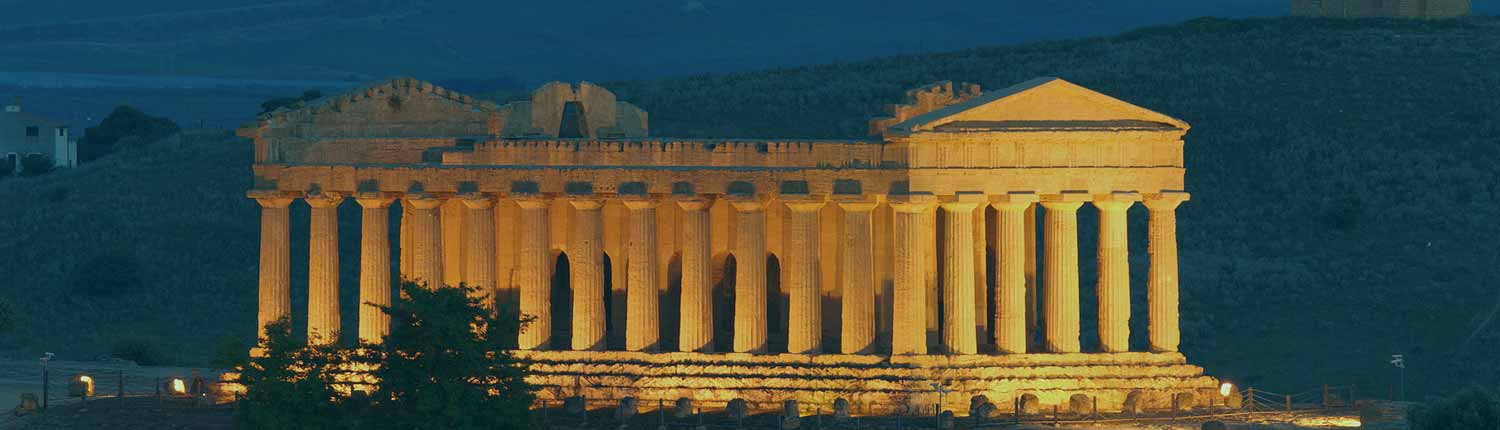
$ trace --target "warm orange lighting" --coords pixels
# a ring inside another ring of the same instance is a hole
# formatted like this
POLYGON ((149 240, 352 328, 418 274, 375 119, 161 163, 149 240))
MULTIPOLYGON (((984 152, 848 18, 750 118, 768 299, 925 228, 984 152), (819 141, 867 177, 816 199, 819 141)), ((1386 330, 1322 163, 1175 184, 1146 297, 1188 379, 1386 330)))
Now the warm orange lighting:
POLYGON ((1220 395, 1224 397, 1228 397, 1233 392, 1234 388, 1233 384, 1228 382, 1224 382, 1220 387, 1219 391, 1220 395))
POLYGON ((180 378, 173 378, 171 381, 171 391, 175 394, 183 395, 187 393, 186 383, 180 378))
POLYGON ((91 397, 94 393, 94 380, 89 375, 78 375, 73 378, 69 388, 69 395, 76 397, 91 397))
POLYGON ((1293 424, 1302 427, 1328 427, 1351 428, 1361 427, 1362 423, 1360 419, 1356 417, 1334 416, 1326 417, 1314 417, 1298 418, 1293 421, 1293 424))

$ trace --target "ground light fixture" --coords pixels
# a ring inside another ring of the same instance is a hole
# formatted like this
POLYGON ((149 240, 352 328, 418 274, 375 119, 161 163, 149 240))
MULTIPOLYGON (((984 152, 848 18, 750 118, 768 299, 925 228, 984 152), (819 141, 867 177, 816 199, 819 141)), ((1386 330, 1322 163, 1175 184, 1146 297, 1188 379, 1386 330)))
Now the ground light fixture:
POLYGON ((83 397, 85 398, 94 396, 94 380, 91 376, 84 374, 80 374, 71 379, 69 390, 69 395, 75 397, 83 397))
POLYGON ((1219 394, 1223 397, 1229 397, 1234 391, 1234 385, 1229 382, 1225 382, 1220 385, 1219 394))
POLYGON ((174 377, 169 379, 167 386, 169 392, 173 395, 183 396, 187 394, 187 384, 182 378, 174 377))

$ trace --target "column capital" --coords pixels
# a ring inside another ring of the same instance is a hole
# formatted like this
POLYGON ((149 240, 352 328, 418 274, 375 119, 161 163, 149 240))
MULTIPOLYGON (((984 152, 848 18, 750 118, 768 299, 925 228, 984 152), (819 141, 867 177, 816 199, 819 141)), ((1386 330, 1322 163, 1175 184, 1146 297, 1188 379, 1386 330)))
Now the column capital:
POLYGON ((923 212, 932 207, 937 201, 936 196, 929 194, 906 194, 902 195, 892 195, 890 198, 890 203, 896 212, 913 213, 923 212))
POLYGON ((255 199, 263 208, 286 208, 297 198, 294 194, 276 190, 251 190, 246 193, 248 198, 255 199))
POLYGON ((515 196, 514 200, 521 209, 543 209, 550 206, 552 199, 550 196, 539 194, 526 194, 515 196))
POLYGON ((1094 200, 1094 196, 1087 191, 1079 190, 1065 190, 1055 194, 1046 194, 1038 196, 1041 203, 1056 202, 1076 202, 1080 203, 1094 200))
POLYGON ((1141 194, 1137 192, 1116 191, 1111 193, 1098 195, 1091 203, 1101 211, 1108 211, 1125 210, 1132 206, 1135 202, 1141 201, 1141 194))
POLYGON ((781 200, 787 205, 788 209, 794 212, 815 212, 820 210, 825 206, 827 202, 826 198, 820 195, 782 195, 781 200))
POLYGON ((304 198, 308 205, 314 208, 329 208, 336 207, 344 201, 346 195, 336 192, 321 192, 308 193, 304 198))
POLYGON ((403 196, 403 201, 411 205, 417 209, 435 209, 441 206, 446 199, 440 197, 435 195, 423 192, 408 193, 403 196))
POLYGON ((1146 194, 1143 197, 1143 203, 1148 209, 1152 211, 1173 210, 1182 203, 1190 199, 1190 193, 1179 191, 1161 191, 1163 192, 1146 194))
POLYGON ((591 197, 569 197, 568 202, 577 210, 598 210, 602 208, 604 203, 602 199, 591 197))
POLYGON ((489 194, 477 192, 467 192, 456 195, 462 201, 466 208, 479 210, 493 207, 496 200, 496 196, 489 194))
POLYGON ((661 203, 659 199, 652 196, 647 195, 645 196, 627 196, 620 199, 626 208, 633 210, 649 209, 656 208, 661 203))
POLYGON ((880 201, 878 197, 868 197, 856 195, 849 195, 851 196, 837 197, 834 200, 841 209, 847 212, 868 212, 878 207, 880 201))
POLYGON ((676 199, 677 206, 686 211, 694 211, 705 210, 712 206, 713 198, 699 196, 697 197, 683 197, 676 199))
POLYGON ((991 196, 990 200, 990 204, 998 210, 1024 210, 1040 200, 1039 196, 1035 192, 1009 192, 1005 194, 991 196))
POLYGON ((726 198, 733 206, 737 210, 741 212, 754 212, 764 210, 764 203, 752 196, 745 196, 743 197, 737 196, 726 198))
POLYGON ((395 201, 396 196, 389 193, 371 191, 355 193, 353 196, 358 204, 367 209, 379 209, 388 207, 395 201))
POLYGON ((987 199, 983 193, 961 192, 951 196, 944 196, 941 200, 940 205, 944 210, 955 211, 971 211, 977 208, 982 204, 986 203, 987 199))

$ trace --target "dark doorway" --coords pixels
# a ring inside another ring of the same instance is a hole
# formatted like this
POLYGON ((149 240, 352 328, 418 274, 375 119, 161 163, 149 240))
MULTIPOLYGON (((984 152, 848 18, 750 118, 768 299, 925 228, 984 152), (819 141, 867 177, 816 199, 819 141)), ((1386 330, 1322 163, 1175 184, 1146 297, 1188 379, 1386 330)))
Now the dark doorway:
POLYGON ((559 131, 558 137, 563 138, 577 138, 588 137, 585 135, 586 125, 586 117, 583 106, 579 101, 571 101, 564 104, 559 131))

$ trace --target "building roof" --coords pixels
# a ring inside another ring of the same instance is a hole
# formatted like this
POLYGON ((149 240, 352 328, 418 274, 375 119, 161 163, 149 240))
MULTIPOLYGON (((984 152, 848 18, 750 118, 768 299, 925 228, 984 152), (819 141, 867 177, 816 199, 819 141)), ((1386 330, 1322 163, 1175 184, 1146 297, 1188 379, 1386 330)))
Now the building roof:
POLYGON ((1055 77, 1045 77, 1033 79, 998 91, 985 92, 976 97, 920 115, 890 127, 892 131, 900 133, 974 131, 1074 131, 1097 130, 1187 130, 1189 126, 1185 122, 1108 96, 1055 77))

